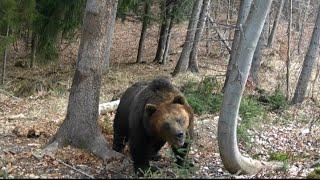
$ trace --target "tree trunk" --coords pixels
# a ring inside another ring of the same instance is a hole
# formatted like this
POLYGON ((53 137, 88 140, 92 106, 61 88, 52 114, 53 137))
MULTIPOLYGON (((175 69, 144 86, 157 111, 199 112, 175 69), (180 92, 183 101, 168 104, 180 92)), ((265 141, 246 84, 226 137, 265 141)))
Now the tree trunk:
MULTIPOLYGON (((3 67, 2 72, 2 77, 1 84, 4 85, 6 72, 7 55, 8 53, 8 46, 6 43, 5 47, 6 45, 4 52, 3 66, 2 69, 3 67)), ((7 25, 6 36, 7 39, 9 35, 9 25, 7 25)))
POLYGON ((276 17, 274 21, 271 33, 268 39, 268 42, 267 47, 272 47, 273 42, 276 32, 276 31, 280 17, 281 17, 281 13, 283 8, 284 2, 284 0, 281 0, 279 9, 278 9, 276 17))
POLYGON ((137 61, 135 62, 140 63, 142 62, 143 51, 144 47, 144 43, 146 35, 147 28, 149 23, 149 19, 151 6, 149 1, 147 1, 149 0, 145 1, 145 10, 144 14, 142 27, 141 34, 139 42, 139 46, 138 50, 137 61))
POLYGON ((300 75, 299 78, 292 102, 293 104, 300 103, 303 101, 308 85, 309 79, 310 81, 311 74, 314 64, 315 61, 319 53, 320 30, 320 5, 319 5, 317 18, 315 24, 311 40, 309 46, 308 51, 305 57, 302 70, 300 75))
POLYGON ((237 48, 240 40, 240 30, 246 21, 247 17, 249 13, 252 2, 252 0, 241 0, 240 5, 239 11, 238 13, 238 17, 237 21, 236 26, 238 29, 235 30, 233 43, 232 44, 231 54, 229 60, 227 68, 226 77, 223 88, 222 87, 222 92, 224 92, 226 86, 226 82, 227 84, 231 72, 230 72, 235 60, 237 48))
POLYGON ((168 0, 166 0, 166 1, 162 6, 161 10, 163 13, 164 19, 163 19, 160 31, 159 37, 157 50, 155 60, 154 58, 154 62, 156 62, 161 63, 162 61, 163 54, 165 50, 165 48, 167 37, 168 30, 169 26, 169 22, 170 18, 167 12, 168 12, 167 10, 170 3, 168 0))
POLYGON ((186 72, 188 67, 189 59, 192 48, 196 30, 202 5, 203 4, 203 0, 198 0, 194 2, 192 13, 189 22, 188 29, 186 37, 182 51, 180 57, 174 70, 172 74, 174 76, 182 72, 186 72))
POLYGON ((101 82, 101 77, 105 67, 103 66, 109 54, 114 25, 115 13, 117 6, 117 0, 110 1, 108 0, 88 0, 86 6, 83 24, 81 41, 78 53, 78 59, 76 69, 71 88, 66 118, 55 135, 47 146, 45 150, 51 152, 57 150, 57 148, 69 145, 79 148, 85 149, 100 157, 105 160, 116 156, 118 154, 113 151, 103 135, 97 121, 99 113, 99 101, 101 82))
POLYGON ((208 10, 209 5, 210 7, 210 0, 204 0, 203 3, 199 19, 196 32, 194 39, 192 50, 190 54, 189 62, 189 66, 188 68, 191 72, 196 73, 198 73, 199 72, 197 56, 198 52, 198 46, 201 40, 201 38, 204 27, 206 21, 208 10))
POLYGON ((306 5, 304 9, 304 15, 302 21, 302 23, 299 33, 298 49, 298 54, 302 53, 301 52, 302 40, 303 35, 302 37, 303 34, 306 21, 306 16, 307 18, 309 8, 310 0, 307 1, 306 3, 305 1, 306 5))
POLYGON ((288 102, 290 95, 290 64, 291 59, 290 55, 291 49, 290 47, 291 43, 291 32, 292 16, 292 0, 289 0, 289 17, 288 30, 287 34, 288 32, 288 46, 287 53, 286 70, 286 98, 288 102))
POLYGON ((31 51, 30 66, 28 67, 33 68, 36 55, 36 46, 37 36, 35 32, 32 32, 32 36, 31 47, 31 51))
POLYGON ((225 90, 223 100, 222 107, 218 124, 218 140, 220 156, 225 167, 230 173, 251 174, 257 173, 262 167, 262 163, 259 161, 251 159, 252 158, 242 156, 239 150, 237 142, 237 117, 242 96, 248 76, 249 70, 254 52, 268 12, 272 1, 270 0, 256 0, 253 4, 242 32, 236 53, 236 57, 235 63, 232 67, 230 75, 225 90))
POLYGON ((162 64, 166 64, 167 63, 168 55, 169 57, 169 52, 171 37, 171 32, 173 25, 173 18, 171 18, 170 21, 168 30, 167 37, 166 41, 164 54, 162 60, 162 64))
POLYGON ((264 23, 263 29, 260 36, 255 50, 254 53, 250 70, 250 74, 252 78, 253 82, 256 86, 259 86, 259 79, 258 74, 260 69, 262 57, 262 51, 264 48, 266 44, 267 35, 268 29, 268 24, 266 19, 265 25, 264 23))
MULTIPOLYGON (((108 9, 108 16, 106 16, 111 18, 107 20, 109 21, 106 23, 109 25, 106 29, 106 34, 109 34, 105 37, 108 38, 105 40, 107 44, 105 47, 106 49, 104 53, 104 67, 103 71, 105 71, 109 70, 110 58, 110 50, 112 43, 113 39, 113 35, 115 26, 115 20, 117 9, 118 0, 111 0, 111 1, 107 3, 108 9), (113 6, 110 6, 111 5, 113 6), (116 9, 113 9, 114 8, 116 9)), ((89 1, 91 0, 87 0, 89 1)))

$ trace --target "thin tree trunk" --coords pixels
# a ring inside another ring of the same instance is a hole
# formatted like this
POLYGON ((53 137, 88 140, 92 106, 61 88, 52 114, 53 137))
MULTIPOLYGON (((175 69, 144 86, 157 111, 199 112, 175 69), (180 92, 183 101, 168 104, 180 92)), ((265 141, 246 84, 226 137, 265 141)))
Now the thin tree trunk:
POLYGON ((199 19, 198 23, 197 28, 194 39, 192 50, 190 54, 189 63, 188 69, 192 72, 194 73, 198 73, 199 72, 197 56, 198 54, 198 46, 200 42, 203 30, 206 21, 208 10, 209 5, 210 7, 210 0, 204 0, 203 3, 199 19))
POLYGON ((302 23, 299 33, 298 49, 298 54, 302 54, 301 53, 302 39, 305 25, 306 21, 306 16, 307 18, 309 8, 310 0, 307 0, 306 5, 304 9, 304 13, 302 21, 302 23))
POLYGON ((97 121, 99 114, 99 100, 102 74, 105 68, 104 65, 107 58, 105 57, 110 55, 109 52, 112 37, 117 6, 117 0, 88 0, 86 6, 83 24, 81 41, 78 53, 78 59, 76 69, 71 88, 66 118, 55 135, 45 149, 45 151, 53 152, 59 148, 68 145, 79 148, 85 149, 100 157, 105 160, 107 159, 116 157, 118 154, 112 150, 109 144, 108 144, 99 127, 97 121))
MULTIPOLYGON (((110 0, 110 3, 108 1, 108 7, 109 5, 113 5, 114 6, 109 7, 108 11, 108 15, 113 16, 110 18, 110 22, 109 19, 107 23, 111 25, 107 27, 109 28, 106 28, 107 32, 106 32, 108 35, 106 41, 107 42, 106 49, 104 53, 104 63, 103 70, 104 72, 109 70, 110 62, 110 51, 112 44, 113 40, 113 36, 115 25, 115 19, 117 19, 112 17, 116 17, 117 8, 113 9, 111 7, 117 7, 118 1, 119 0, 110 0), (111 3, 115 3, 113 4, 109 4, 111 3)), ((86 0, 88 1, 90 0, 86 0)))
POLYGON ((311 75, 314 64, 315 61, 319 53, 320 29, 320 5, 319 5, 317 17, 314 28, 311 40, 309 46, 308 51, 305 57, 302 70, 300 75, 299 78, 292 102, 294 104, 301 103, 304 99, 308 85, 311 75))
POLYGON ((291 32, 292 16, 292 0, 289 0, 289 15, 288 32, 288 46, 287 53, 286 70, 286 99, 289 100, 290 96, 290 66, 291 56, 290 58, 291 52, 290 54, 291 50, 290 46, 291 44, 291 32))
MULTIPOLYGON (((6 72, 7 55, 8 53, 8 46, 7 43, 4 51, 3 67, 2 72, 2 77, 1 84, 4 85, 6 72)), ((9 25, 7 25, 6 36, 7 39, 9 35, 9 25)))
POLYGON ((218 123, 218 140, 220 156, 225 167, 230 173, 249 174, 257 173, 263 166, 261 162, 241 155, 237 142, 237 118, 240 104, 246 81, 248 77, 249 70, 254 52, 268 12, 272 1, 270 0, 256 0, 253 4, 249 15, 243 29, 243 36, 240 36, 239 44, 236 53, 237 58, 231 71, 229 80, 228 80, 224 94, 222 106, 218 123))
POLYGON ((149 19, 151 6, 149 1, 147 1, 149 0, 145 1, 145 10, 143 20, 141 34, 139 42, 139 46, 138 50, 137 61, 135 62, 140 63, 142 62, 143 51, 144 47, 144 43, 146 35, 147 29, 149 23, 149 19))
POLYGON ((276 32, 279 20, 281 16, 282 8, 283 10, 284 0, 281 0, 279 9, 278 9, 276 17, 274 21, 271 33, 268 39, 268 42, 267 47, 272 47, 273 41, 276 34, 276 32))
POLYGON ((231 69, 234 64, 235 59, 236 55, 237 48, 240 40, 240 29, 244 24, 246 21, 247 17, 249 13, 252 2, 252 0, 241 0, 239 9, 237 22, 236 25, 237 29, 235 30, 234 37, 231 50, 231 54, 229 60, 227 68, 226 77, 223 88, 222 87, 222 91, 223 93, 226 86, 226 84, 229 78, 231 69))
POLYGON ((203 0, 198 0, 194 2, 193 9, 189 22, 187 35, 185 40, 184 44, 180 57, 174 70, 172 74, 174 76, 182 72, 186 72, 188 67, 189 59, 192 48, 196 30, 202 5, 203 4, 203 0))
POLYGON ((267 34, 268 28, 268 24, 266 19, 265 25, 264 23, 263 29, 260 36, 255 50, 254 53, 250 70, 250 74, 252 78, 253 82, 256 86, 259 86, 259 78, 258 74, 261 66, 262 55, 262 51, 264 48, 266 44, 267 34))
POLYGON ((167 62, 167 60, 169 56, 169 52, 171 37, 171 32, 173 25, 173 17, 172 19, 171 17, 169 26, 168 30, 165 48, 164 54, 162 60, 162 64, 164 64, 164 66, 167 62))
POLYGON ((31 47, 31 51, 30 66, 28 67, 33 68, 36 55, 36 46, 37 36, 35 32, 32 32, 32 36, 31 47))
POLYGON ((209 56, 211 52, 211 43, 210 34, 211 26, 210 26, 211 24, 207 18, 206 20, 206 56, 209 56))
POLYGON ((154 61, 155 62, 161 63, 162 61, 163 54, 165 50, 166 41, 167 37, 168 28, 169 24, 169 19, 170 19, 167 12, 168 12, 167 9, 169 5, 170 4, 168 0, 162 4, 162 6, 161 11, 165 13, 163 13, 164 18, 161 25, 159 37, 157 50, 156 55, 154 61))

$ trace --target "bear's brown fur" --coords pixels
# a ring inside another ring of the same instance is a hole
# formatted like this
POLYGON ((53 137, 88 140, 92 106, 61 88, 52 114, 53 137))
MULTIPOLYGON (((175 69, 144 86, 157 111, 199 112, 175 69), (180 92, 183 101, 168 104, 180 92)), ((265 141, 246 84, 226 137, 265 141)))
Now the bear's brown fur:
POLYGON ((140 167, 143 171, 150 167, 149 162, 152 158, 157 157, 159 151, 167 141, 171 146, 173 151, 177 159, 177 163, 181 165, 182 164, 190 146, 189 139, 192 139, 193 135, 193 111, 180 91, 172 85, 170 81, 166 78, 155 78, 151 83, 141 82, 136 83, 127 89, 121 98, 114 121, 114 132, 113 149, 119 152, 122 152, 125 146, 126 142, 129 142, 129 147, 130 153, 134 162, 134 167, 136 172, 140 167))

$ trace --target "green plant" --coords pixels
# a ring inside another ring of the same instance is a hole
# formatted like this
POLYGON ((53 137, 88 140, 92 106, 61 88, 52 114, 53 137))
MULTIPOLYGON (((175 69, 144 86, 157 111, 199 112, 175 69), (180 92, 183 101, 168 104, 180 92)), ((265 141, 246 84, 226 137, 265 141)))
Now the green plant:
POLYGON ((191 81, 187 83, 181 88, 186 97, 188 102, 194 110, 196 114, 210 113, 214 113, 219 112, 222 101, 222 97, 223 97, 221 93, 216 93, 220 87, 220 85, 214 77, 205 77, 204 80, 199 83, 191 81))
POLYGON ((245 142, 246 146, 250 146, 250 134, 248 133, 248 129, 250 129, 256 124, 258 119, 261 119, 266 113, 262 105, 254 98, 250 96, 244 96, 242 99, 239 110, 239 114, 242 119, 237 129, 237 134, 240 140, 245 142))
POLYGON ((260 90, 258 91, 259 95, 259 97, 257 97, 258 101, 266 106, 270 108, 271 111, 280 110, 284 109, 287 107, 288 103, 284 94, 280 89, 276 89, 271 95, 267 94, 264 90, 260 90))
POLYGON ((308 174, 306 178, 309 179, 320 179, 320 166, 317 167, 313 170, 315 171, 313 171, 309 174, 308 174))

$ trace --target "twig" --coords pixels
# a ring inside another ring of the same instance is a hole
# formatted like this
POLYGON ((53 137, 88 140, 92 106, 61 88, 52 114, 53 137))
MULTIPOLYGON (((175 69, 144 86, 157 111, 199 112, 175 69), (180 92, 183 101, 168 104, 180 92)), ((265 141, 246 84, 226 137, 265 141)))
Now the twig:
POLYGON ((58 159, 56 159, 57 161, 66 166, 84 175, 92 179, 95 179, 93 176, 86 173, 78 169, 77 169, 74 167, 68 164, 67 164, 64 162, 58 159))
MULTIPOLYGON (((215 30, 217 33, 219 38, 223 43, 226 47, 229 53, 231 54, 231 49, 227 43, 226 41, 216 27, 215 30)), ((215 23, 211 17, 211 16, 208 15, 207 17, 209 21, 213 26, 214 24, 215 23)))
POLYGON ((219 38, 223 43, 226 47, 230 55, 231 53, 231 49, 226 41, 221 34, 216 28, 215 30, 217 33, 219 38))

